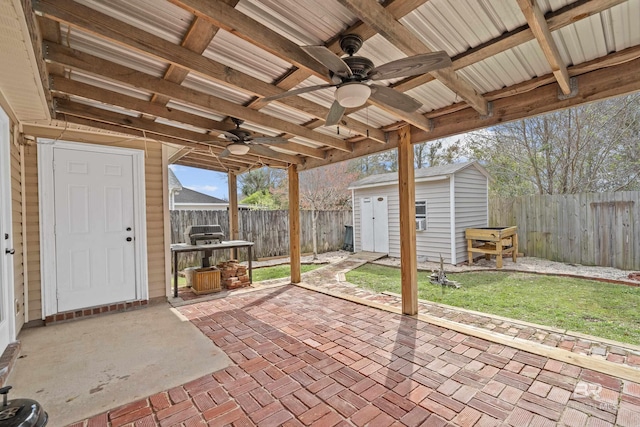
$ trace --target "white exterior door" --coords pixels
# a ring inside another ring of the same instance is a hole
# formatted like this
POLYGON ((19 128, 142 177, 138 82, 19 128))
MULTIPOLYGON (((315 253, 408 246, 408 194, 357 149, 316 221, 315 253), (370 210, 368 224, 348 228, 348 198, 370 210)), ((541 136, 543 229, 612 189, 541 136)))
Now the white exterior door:
POLYGON ((131 155, 93 152, 72 149, 54 148, 54 189, 56 274, 57 292, 57 311, 60 312, 136 299, 136 267, 134 233, 134 202, 133 159, 131 155))
POLYGON ((380 196, 376 197, 363 197, 361 200, 361 246, 363 251, 385 253, 389 253, 388 222, 388 209, 386 196, 380 196))
POLYGON ((0 243, 0 282, 0 355, 14 338, 13 325, 12 295, 13 279, 13 267, 11 219, 11 202, 10 145, 9 118, 0 108, 0 243))
POLYGON ((374 240, 373 231, 374 227, 373 210, 373 203, 371 197, 363 197, 361 200, 361 245, 362 251, 374 252, 374 240))

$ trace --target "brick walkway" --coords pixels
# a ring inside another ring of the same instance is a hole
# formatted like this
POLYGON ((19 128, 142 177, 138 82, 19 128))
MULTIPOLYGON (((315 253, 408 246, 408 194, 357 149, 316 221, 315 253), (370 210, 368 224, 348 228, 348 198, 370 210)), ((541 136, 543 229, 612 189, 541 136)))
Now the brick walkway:
POLYGON ((236 365, 184 385, 80 422, 73 426, 172 426, 251 426, 332 426, 336 425, 377 426, 498 426, 640 426, 640 385, 458 333, 407 317, 350 302, 292 286, 283 286, 184 306, 178 309, 231 357, 236 365))
MULTIPOLYGON (((490 316, 479 313, 471 313, 467 311, 428 302, 419 302, 419 312, 455 322, 482 328, 496 333, 528 340, 552 347, 562 348, 576 353, 590 356, 596 359, 605 360, 637 368, 640 377, 640 347, 613 342, 553 328, 546 327, 494 316, 490 316)), ((318 270, 307 273, 304 278, 305 283, 317 286, 323 289, 395 307, 401 307, 401 299, 399 295, 383 294, 357 287, 345 281, 343 277, 345 273, 367 263, 354 257, 351 257, 318 270)))

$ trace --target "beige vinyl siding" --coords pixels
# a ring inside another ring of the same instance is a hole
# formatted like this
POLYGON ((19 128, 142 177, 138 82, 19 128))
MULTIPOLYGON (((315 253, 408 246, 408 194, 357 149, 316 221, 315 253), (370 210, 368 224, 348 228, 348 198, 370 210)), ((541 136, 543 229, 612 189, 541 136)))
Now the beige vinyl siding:
POLYGON ((26 227, 27 231, 26 240, 27 265, 26 267, 28 278, 27 282, 29 311, 28 315, 29 321, 37 320, 42 318, 41 302, 40 269, 40 251, 39 218, 38 186, 37 155, 37 150, 35 145, 24 146, 25 192, 26 227))
POLYGON ((354 190, 355 198, 353 207, 354 211, 354 248, 356 252, 361 251, 361 199, 364 197, 380 197, 387 196, 389 226, 388 230, 389 234, 389 256, 395 257, 399 257, 400 253, 399 238, 399 194, 397 184, 390 183, 389 185, 362 189, 358 189, 354 190))
POLYGON ((450 184, 449 179, 435 181, 417 182, 415 186, 416 201, 426 200, 427 204, 427 231, 416 231, 416 249, 418 260, 423 260, 439 262, 441 254, 445 263, 451 263, 450 212, 450 184))
POLYGON ((24 248, 22 232, 22 214, 23 210, 22 201, 22 194, 21 167, 20 154, 21 148, 16 141, 15 129, 12 125, 10 139, 12 142, 10 147, 11 185, 12 228, 12 247, 15 251, 13 258, 14 288, 14 298, 13 305, 15 312, 15 320, 16 334, 20 331, 24 323, 24 267, 23 258, 24 248))
MULTIPOLYGON (((165 250, 163 204, 167 201, 163 194, 162 153, 162 145, 154 142, 126 141, 120 141, 108 145, 110 146, 145 150, 145 183, 147 234, 147 247, 149 298, 166 297, 165 250)), ((28 260, 29 320, 42 319, 40 272, 40 249, 37 157, 37 148, 33 145, 25 148, 25 166, 27 190, 27 223, 28 227, 27 238, 28 260)))
POLYGON ((469 167, 456 173, 454 178, 455 192, 455 205, 456 217, 455 221, 456 231, 455 239, 456 243, 456 253, 457 263, 468 260, 468 255, 466 249, 467 245, 465 237, 465 228, 487 227, 488 209, 488 182, 486 176, 484 175, 474 167, 469 167))

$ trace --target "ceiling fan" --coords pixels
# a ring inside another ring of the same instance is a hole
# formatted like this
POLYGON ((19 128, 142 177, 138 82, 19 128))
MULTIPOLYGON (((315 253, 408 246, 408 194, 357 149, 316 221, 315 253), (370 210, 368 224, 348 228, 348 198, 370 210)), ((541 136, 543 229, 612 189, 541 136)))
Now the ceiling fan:
POLYGON ((217 157, 224 158, 230 155, 243 155, 248 153, 250 149, 250 145, 261 144, 272 144, 285 143, 290 142, 286 139, 277 137, 253 137, 252 133, 246 130, 239 128, 245 121, 237 118, 230 118, 236 126, 236 128, 228 131, 219 131, 223 136, 223 140, 232 142, 217 157))
POLYGON ((265 101, 272 101, 283 98, 336 86, 335 99, 327 116, 325 126, 330 126, 338 124, 343 115, 346 108, 358 107, 365 104, 370 97, 393 108, 406 112, 414 112, 423 105, 407 95, 385 86, 372 84, 372 81, 383 80, 420 75, 439 69, 451 66, 451 58, 443 51, 417 55, 389 62, 376 68, 370 59, 353 55, 361 48, 363 41, 360 36, 353 34, 342 36, 340 43, 340 47, 348 56, 340 58, 325 46, 302 46, 304 51, 330 70, 329 76, 332 83, 301 88, 264 98, 265 101))

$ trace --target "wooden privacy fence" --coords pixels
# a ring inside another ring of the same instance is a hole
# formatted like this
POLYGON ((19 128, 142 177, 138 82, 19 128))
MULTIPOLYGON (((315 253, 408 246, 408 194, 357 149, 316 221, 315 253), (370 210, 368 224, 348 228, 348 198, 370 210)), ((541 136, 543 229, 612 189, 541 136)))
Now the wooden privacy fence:
POLYGON ((491 198, 489 204, 490 226, 504 226, 517 225, 520 251, 527 255, 558 261, 589 265, 607 266, 630 270, 640 270, 640 192, 594 193, 525 196, 511 199, 491 198))
MULTIPOLYGON (((255 242, 253 254, 255 259, 289 254, 289 242, 288 211, 282 210, 252 210, 239 212, 239 239, 255 242)), ((352 225, 352 211, 319 211, 317 222, 317 236, 318 252, 326 252, 340 249, 344 242, 345 225, 352 225)), ((183 234, 189 225, 219 224, 222 228, 225 235, 229 239, 229 222, 228 211, 216 210, 172 210, 171 215, 171 243, 184 243, 183 234)), ((300 211, 301 249, 302 253, 312 252, 312 215, 310 211, 300 211)), ((180 270, 186 266, 200 265, 199 254, 193 253, 180 255, 180 270)), ((228 258, 228 254, 218 251, 214 253, 215 262, 228 258)), ((245 251, 241 250, 239 255, 242 260, 245 255, 245 251)))

